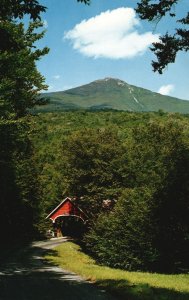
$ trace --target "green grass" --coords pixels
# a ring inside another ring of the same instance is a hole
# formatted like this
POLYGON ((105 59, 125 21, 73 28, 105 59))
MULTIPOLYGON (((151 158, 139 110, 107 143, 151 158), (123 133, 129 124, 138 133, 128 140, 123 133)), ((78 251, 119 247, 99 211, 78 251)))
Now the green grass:
POLYGON ((86 279, 94 282, 99 286, 104 288, 122 299, 133 300, 189 300, 189 274, 168 275, 152 273, 130 272, 98 265, 92 258, 82 252, 79 246, 71 242, 67 242, 55 248, 55 254, 50 256, 45 256, 49 261, 66 269, 81 275, 86 279))

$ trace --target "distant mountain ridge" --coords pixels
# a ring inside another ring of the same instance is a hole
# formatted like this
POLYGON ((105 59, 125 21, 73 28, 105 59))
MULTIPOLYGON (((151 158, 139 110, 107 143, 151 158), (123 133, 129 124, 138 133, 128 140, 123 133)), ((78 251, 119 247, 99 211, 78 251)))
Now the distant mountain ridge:
POLYGON ((155 111, 162 110, 166 112, 170 112, 189 113, 189 101, 183 100, 176 98, 159 94, 146 89, 129 84, 122 80, 113 78, 104 78, 81 86, 64 91, 47 93, 43 94, 49 101, 49 103, 41 107, 37 107, 37 111, 55 111, 78 110, 84 109, 91 110, 104 110, 111 109, 115 110, 132 111, 140 112, 145 111, 155 111))

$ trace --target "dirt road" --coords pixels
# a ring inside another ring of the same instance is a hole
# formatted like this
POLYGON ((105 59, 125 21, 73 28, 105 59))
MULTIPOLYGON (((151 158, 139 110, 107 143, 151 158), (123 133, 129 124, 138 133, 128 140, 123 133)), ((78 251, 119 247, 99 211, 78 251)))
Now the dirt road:
POLYGON ((79 276, 48 263, 44 259, 44 255, 52 252, 54 247, 61 243, 67 241, 64 239, 56 239, 58 240, 53 240, 41 242, 35 242, 28 248, 23 251, 13 259, 0 268, 0 300, 116 300, 112 296, 108 295, 107 292, 98 288, 93 284, 86 281, 79 276))

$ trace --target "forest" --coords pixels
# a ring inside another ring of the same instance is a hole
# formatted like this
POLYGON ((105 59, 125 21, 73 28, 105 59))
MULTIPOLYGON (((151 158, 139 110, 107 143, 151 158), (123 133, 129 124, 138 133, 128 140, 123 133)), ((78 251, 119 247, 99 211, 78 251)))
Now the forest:
POLYGON ((47 113, 35 116, 35 129, 32 135, 32 142, 34 148, 38 187, 40 191, 39 195, 40 217, 36 226, 41 233, 50 225, 44 222, 46 215, 65 197, 77 198, 78 205, 89 215, 89 223, 84 236, 84 245, 100 263, 116 267, 132 270, 142 270, 167 272, 176 272, 189 268, 187 255, 189 247, 188 230, 189 226, 188 215, 189 210, 188 195, 189 142, 188 137, 189 132, 188 117, 177 114, 153 113, 109 112, 84 112, 47 113), (111 200, 111 207, 105 207, 102 202, 107 199, 111 200))

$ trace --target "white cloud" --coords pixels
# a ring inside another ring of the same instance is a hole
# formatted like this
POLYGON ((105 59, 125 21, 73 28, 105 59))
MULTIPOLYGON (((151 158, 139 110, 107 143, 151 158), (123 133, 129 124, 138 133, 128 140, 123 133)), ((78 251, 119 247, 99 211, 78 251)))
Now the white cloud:
POLYGON ((43 22, 43 26, 44 28, 48 28, 48 24, 47 20, 44 20, 43 22))
POLYGON ((60 75, 55 75, 54 74, 53 79, 59 80, 57 79, 60 79, 60 75))
POLYGON ((64 39, 71 40, 73 44, 73 48, 77 50, 83 54, 89 57, 97 58, 101 57, 113 59, 127 58, 131 58, 137 55, 142 55, 152 43, 158 41, 159 35, 148 32, 141 34, 138 32, 138 28, 136 28, 140 26, 140 23, 136 16, 134 9, 130 8, 123 8, 123 7, 111 11, 109 10, 87 20, 83 20, 82 22, 78 24, 72 29, 64 34, 64 39))
POLYGON ((162 94, 163 95, 170 95, 171 93, 174 89, 174 85, 172 84, 167 84, 169 85, 164 85, 159 88, 158 93, 162 94))

